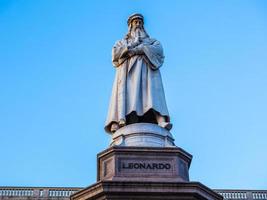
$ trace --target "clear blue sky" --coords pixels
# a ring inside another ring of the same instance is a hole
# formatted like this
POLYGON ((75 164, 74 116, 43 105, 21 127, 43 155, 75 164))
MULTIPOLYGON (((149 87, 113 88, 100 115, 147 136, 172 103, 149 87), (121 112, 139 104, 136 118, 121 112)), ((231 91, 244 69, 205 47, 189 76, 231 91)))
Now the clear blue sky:
POLYGON ((108 147, 110 138, 103 129, 115 71, 111 63, 111 48, 115 41, 123 37, 127 31, 126 17, 138 11, 144 15, 146 30, 151 36, 160 40, 164 48, 166 59, 161 71, 163 78, 168 106, 174 127, 172 133, 176 140, 176 145, 183 148, 194 156, 190 171, 191 180, 201 182, 211 188, 244 189, 267 189, 267 2, 263 0, 189 1, 159 1, 123 0, 105 1, 69 0, 0 0, 0 7, 0 186, 88 186, 96 181, 96 154, 108 147))

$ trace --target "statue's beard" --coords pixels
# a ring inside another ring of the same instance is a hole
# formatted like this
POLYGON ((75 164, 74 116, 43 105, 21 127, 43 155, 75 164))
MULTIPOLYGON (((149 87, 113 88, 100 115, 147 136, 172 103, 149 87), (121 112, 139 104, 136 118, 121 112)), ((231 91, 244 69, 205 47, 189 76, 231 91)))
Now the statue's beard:
POLYGON ((147 33, 145 32, 144 28, 140 27, 135 27, 137 28, 132 29, 131 33, 131 37, 134 38, 144 38, 148 37, 147 33))

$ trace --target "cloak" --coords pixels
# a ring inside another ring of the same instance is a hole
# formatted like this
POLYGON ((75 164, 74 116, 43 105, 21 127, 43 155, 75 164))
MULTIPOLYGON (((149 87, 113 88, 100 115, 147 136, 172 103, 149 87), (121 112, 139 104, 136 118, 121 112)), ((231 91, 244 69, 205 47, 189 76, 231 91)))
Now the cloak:
POLYGON ((142 41, 141 47, 138 54, 131 57, 125 55, 128 53, 128 41, 124 39, 117 41, 112 50, 112 62, 116 69, 115 79, 113 85, 112 94, 105 126, 106 132, 111 133, 110 129, 113 122, 118 122, 122 120, 126 121, 126 116, 133 112, 136 112, 137 116, 144 116, 148 111, 152 110, 159 113, 160 115, 165 117, 168 122, 170 121, 169 115, 166 103, 165 98, 161 75, 159 69, 162 65, 164 60, 163 49, 161 45, 156 39, 147 38, 142 41))

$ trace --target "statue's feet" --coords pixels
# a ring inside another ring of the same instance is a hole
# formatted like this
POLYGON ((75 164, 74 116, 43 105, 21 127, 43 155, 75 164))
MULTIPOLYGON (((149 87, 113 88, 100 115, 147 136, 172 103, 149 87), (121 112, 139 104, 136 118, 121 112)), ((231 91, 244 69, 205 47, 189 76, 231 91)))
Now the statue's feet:
POLYGON ((111 132, 114 133, 115 132, 120 128, 118 123, 112 123, 111 128, 111 132))
POLYGON ((169 131, 170 130, 171 130, 173 125, 171 124, 173 123, 167 122, 160 122, 158 125, 163 128, 164 128, 169 131))

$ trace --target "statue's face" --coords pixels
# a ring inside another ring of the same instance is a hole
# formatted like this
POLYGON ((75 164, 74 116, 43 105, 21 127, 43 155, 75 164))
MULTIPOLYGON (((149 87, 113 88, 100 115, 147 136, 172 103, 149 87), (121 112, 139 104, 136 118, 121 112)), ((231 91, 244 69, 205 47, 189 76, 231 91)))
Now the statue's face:
POLYGON ((134 31, 136 28, 141 28, 143 25, 143 21, 141 19, 137 18, 133 20, 132 20, 131 24, 134 31))

